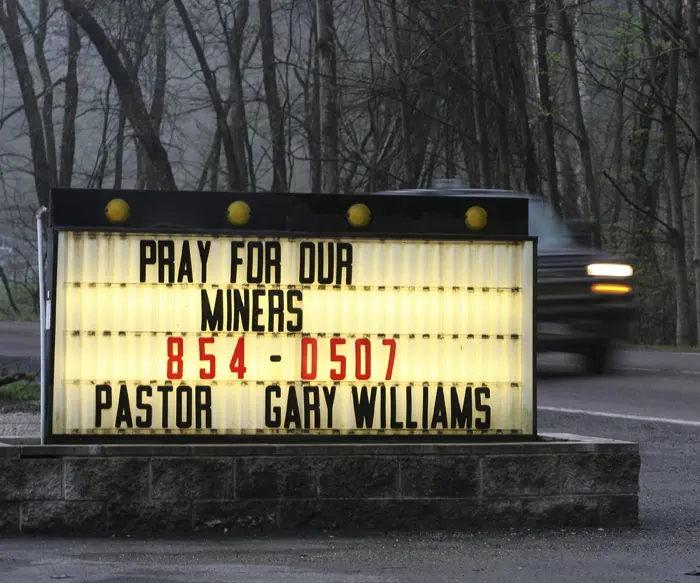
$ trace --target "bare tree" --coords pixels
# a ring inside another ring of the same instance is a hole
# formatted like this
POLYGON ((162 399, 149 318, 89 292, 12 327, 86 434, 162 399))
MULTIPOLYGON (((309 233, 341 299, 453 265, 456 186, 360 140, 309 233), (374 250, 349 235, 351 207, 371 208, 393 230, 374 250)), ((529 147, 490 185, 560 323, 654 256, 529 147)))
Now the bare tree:
POLYGON ((277 87, 276 73, 276 62, 274 50, 274 40, 272 16, 271 0, 259 0, 260 28, 260 41, 262 53, 263 69, 263 75, 271 135, 273 154, 273 173, 272 190, 278 192, 285 191, 287 187, 287 178, 284 127, 284 119, 277 87))
MULTIPOLYGON (((681 345, 688 345, 690 341, 690 303, 686 257, 685 233, 683 218, 682 184, 675 115, 678 104, 678 88, 680 47, 669 38, 671 48, 668 57, 667 91, 668 103, 664 108, 662 114, 666 153, 668 158, 667 166, 672 225, 670 236, 673 255, 673 271, 675 280, 676 302, 676 344, 681 345)), ((682 0, 674 0, 674 5, 672 22, 679 30, 682 26, 682 0)))
POLYGON ((687 54, 690 83, 689 97, 692 125, 694 212, 694 235, 693 248, 694 256, 693 263, 695 275, 696 317, 696 335, 700 343, 700 35, 698 31, 698 0, 686 0, 686 14, 689 46, 687 54))
POLYGON ((325 193, 336 193, 338 189, 338 146, 336 58, 333 31, 333 0, 316 0, 316 9, 319 68, 319 98, 320 120, 321 154, 321 191, 325 193))
POLYGON ((23 41, 18 19, 19 0, 5 0, 0 2, 0 26, 6 39, 11 52, 15 71, 19 82, 25 113, 29 127, 29 134, 34 171, 34 180, 39 203, 48 207, 50 189, 55 184, 52 179, 55 174, 49 163, 41 115, 28 60, 23 41))
POLYGON ((566 53, 572 98, 572 106, 577 140, 580 152, 584 173, 586 190, 592 218, 595 222, 593 233, 595 246, 602 246, 602 238, 600 224, 600 211, 599 198, 597 190, 590 147, 590 143, 581 105, 581 93, 576 58, 576 45, 573 30, 563 0, 556 0, 560 29, 566 49, 566 53))
POLYGON ((556 212, 561 214, 561 204, 559 188, 554 133, 554 114, 550 88, 549 58, 547 46, 548 28, 549 0, 535 0, 535 9, 534 13, 537 50, 537 66, 536 70, 539 93, 540 111, 544 135, 543 140, 547 172, 547 185, 551 202, 556 212))
POLYGON ((216 116, 217 128, 222 142, 227 164, 228 186, 229 190, 234 191, 241 190, 241 176, 236 158, 234 144, 219 90, 193 25, 185 8, 182 0, 173 0, 185 28, 188 37, 196 54, 211 100, 216 116))
POLYGON ((146 150, 154 169, 154 174, 160 187, 164 189, 173 190, 177 188, 168 155, 152 125, 151 119, 145 105, 139 85, 131 76, 121 61, 117 50, 113 47, 103 29, 92 16, 81 0, 63 0, 64 8, 82 28, 90 39, 101 56, 105 66, 112 77, 121 100, 126 108, 126 114, 136 134, 146 150))
POLYGON ((68 59, 64 107, 64 119, 62 131, 59 176, 59 187, 71 187, 75 153, 76 140, 75 133, 75 126, 79 97, 79 90, 77 74, 77 67, 81 44, 78 28, 76 23, 69 13, 65 13, 68 33, 68 59))

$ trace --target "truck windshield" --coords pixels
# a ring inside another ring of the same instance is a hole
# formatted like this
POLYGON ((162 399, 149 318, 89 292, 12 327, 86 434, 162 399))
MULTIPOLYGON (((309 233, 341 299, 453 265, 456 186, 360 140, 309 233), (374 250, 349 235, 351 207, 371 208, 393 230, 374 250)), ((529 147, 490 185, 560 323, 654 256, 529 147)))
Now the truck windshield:
POLYGON ((576 246, 576 243, 573 235, 548 202, 543 200, 535 200, 531 199, 529 203, 529 235, 538 237, 538 249, 570 248, 576 246))

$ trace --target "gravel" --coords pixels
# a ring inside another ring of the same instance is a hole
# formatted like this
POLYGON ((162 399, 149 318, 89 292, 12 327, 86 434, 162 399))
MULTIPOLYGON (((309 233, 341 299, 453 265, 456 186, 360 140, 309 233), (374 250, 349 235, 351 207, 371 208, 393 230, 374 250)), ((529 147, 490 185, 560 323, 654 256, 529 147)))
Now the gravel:
MULTIPOLYGON (((24 404, 5 401, 0 401, 0 436, 29 436, 36 437, 40 436, 40 412, 24 404)), ((39 362, 36 358, 0 357, 0 377, 18 372, 39 373, 39 362)))
POLYGON ((40 414, 37 412, 23 412, 19 411, 9 412, 4 412, 0 411, 0 436, 27 436, 36 437, 40 436, 40 414))

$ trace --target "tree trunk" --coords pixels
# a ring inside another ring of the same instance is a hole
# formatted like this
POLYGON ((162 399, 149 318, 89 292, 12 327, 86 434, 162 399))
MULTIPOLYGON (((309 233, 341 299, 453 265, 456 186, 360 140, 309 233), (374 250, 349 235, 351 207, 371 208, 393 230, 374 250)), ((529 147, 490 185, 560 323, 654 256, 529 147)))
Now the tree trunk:
MULTIPOLYGON (((163 4, 158 9, 153 32, 156 61, 155 66, 155 79, 151 104, 149 113, 153 129, 157 136, 160 136, 165 106, 165 95, 167 80, 167 56, 168 52, 166 23, 167 13, 167 4, 163 4)), ((157 188, 157 176, 150 161, 146 158, 146 168, 147 188, 152 189, 157 188)))
MULTIPOLYGON (((228 51, 228 63, 230 79, 230 98, 231 102, 229 118, 234 150, 234 156, 237 164, 241 190, 256 190, 256 182, 248 130, 241 66, 244 35, 249 16, 249 0, 238 0, 235 12, 234 25, 232 31, 226 34, 226 40, 228 51)), ((216 0, 217 11, 219 12, 219 20, 226 31, 228 25, 224 13, 221 9, 220 0, 216 0)), ((217 148, 221 151, 221 139, 217 148)), ((217 167, 220 165, 217 157, 217 167)))
POLYGON ((687 25, 690 44, 688 48, 688 64, 690 76, 690 98, 691 120, 693 136, 693 162, 694 216, 693 263, 695 279, 696 311, 696 344, 700 344, 700 38, 698 32, 698 0, 686 0, 687 25))
POLYGON ((77 74, 77 64, 81 46, 80 38, 77 24, 70 14, 66 13, 66 18, 68 34, 68 62, 66 78, 63 127, 62 132, 60 157, 59 186, 66 188, 71 186, 75 152, 75 125, 79 95, 79 90, 77 74))
POLYGON ((0 26, 5 36, 12 57, 15 70, 20 87, 25 114, 29 129, 29 137, 33 163, 34 179, 38 200, 41 205, 48 206, 50 189, 53 185, 51 178, 53 174, 48 161, 41 116, 32 78, 31 71, 18 21, 17 0, 9 0, 6 4, 7 12, 3 10, 2 3, 0 3, 0 26))
POLYGON ((537 160, 527 107, 526 81, 519 49, 517 30, 513 24, 507 2, 500 0, 499 5, 500 13, 506 27, 505 33, 508 37, 508 50, 505 54, 509 56, 513 92, 522 142, 522 156, 525 168, 525 181, 527 192, 539 195, 541 190, 537 160))
MULTIPOLYGON (((687 268, 682 195, 682 184, 677 142, 676 119, 676 112, 678 97, 679 52, 673 44, 668 53, 668 71, 666 88, 669 102, 662 115, 663 130, 666 149, 670 204, 673 230, 670 234, 673 258, 673 269, 676 297, 676 345, 683 346, 688 345, 690 340, 690 303, 687 268)), ((673 24, 680 29, 682 25, 682 0, 674 0, 673 24)))
MULTIPOLYGON (((614 115, 616 127, 615 136, 615 142, 611 159, 615 174, 618 178, 622 175, 624 163, 625 96, 626 90, 627 74, 625 73, 623 77, 618 83, 618 87, 615 96, 615 102, 614 115)), ((613 200, 611 242, 614 249, 617 245, 617 228, 622 212, 622 198, 619 194, 614 196, 613 200)), ((621 71, 628 71, 630 42, 626 40, 621 49, 621 71)), ((631 16, 633 12, 633 0, 627 0, 627 11, 631 16)), ((630 33, 631 27, 629 20, 624 27, 626 34, 630 33)))
POLYGON ((548 26, 549 0, 536 0, 535 19, 537 54, 537 66, 536 70, 539 93, 540 108, 544 135, 544 145, 549 196, 554 211, 561 215, 562 211, 561 204, 561 197, 559 188, 557 166, 554 130, 554 115, 550 89, 549 62, 547 46, 548 26))
POLYGON ((417 185, 411 182, 411 177, 415 174, 411 162, 412 141, 411 136, 411 111, 404 67, 405 59, 404 55, 402 33, 399 23, 398 17, 397 0, 390 0, 391 24, 391 33, 393 57, 393 67, 398 87, 398 100, 400 116, 401 140, 401 158, 400 189, 413 188, 417 185))
POLYGON ((495 95, 497 119, 499 151, 498 155, 500 179, 497 188, 512 189, 510 140, 509 131, 510 106, 511 100, 509 79, 507 74, 508 58, 503 53, 503 39, 497 28, 501 28, 502 23, 495 21, 495 14, 490 14, 489 20, 491 24, 490 29, 491 49, 493 61, 493 73, 495 80, 497 97, 495 95))
POLYGON ((333 8, 332 0, 316 0, 316 9, 318 33, 317 49, 319 57, 319 73, 320 81, 319 93, 321 149, 321 193, 337 193, 338 187, 338 122, 336 62, 334 41, 333 8))
POLYGON ((51 170, 51 184, 57 184, 58 180, 55 136, 53 120, 53 111, 54 103, 53 84, 45 53, 45 46, 47 31, 47 25, 49 13, 48 8, 48 0, 39 0, 39 7, 38 24, 35 28, 21 4, 15 0, 9 0, 17 9, 32 37, 37 66, 42 80, 43 88, 42 119, 44 131, 47 161, 51 170))
POLYGON ((274 51, 274 36, 272 16, 271 0, 259 0, 260 26, 260 35, 263 69, 263 77, 269 121, 271 133, 273 154, 272 158, 273 166, 272 192, 283 192, 287 190, 287 177, 284 126, 284 117, 279 97, 276 76, 276 61, 274 51))
POLYGON ((634 210, 632 214, 631 245, 634 254, 641 259, 655 257, 652 236, 655 225, 654 214, 658 205, 658 198, 652 181, 648 178, 646 169, 648 162, 647 157, 650 145, 653 117, 657 108, 659 89, 667 83, 668 65, 668 55, 666 51, 659 51, 655 48, 647 14, 642 10, 641 18, 644 52, 644 58, 648 64, 645 78, 641 80, 637 93, 637 98, 634 108, 637 114, 633 120, 629 143, 629 159, 630 177, 634 190, 634 210))
POLYGON ((572 103, 578 144, 584 171, 584 177, 590 208, 591 218, 594 222, 593 233, 593 243, 598 247, 602 247, 602 239, 600 223, 600 204, 596 186, 589 140, 581 104, 580 89, 576 59, 576 51, 574 33, 565 9, 563 0, 556 0, 560 28, 566 49, 567 63, 572 94, 572 103))
POLYGON ((461 32, 464 36, 463 45, 463 67, 461 74, 464 78, 466 91, 461 91, 461 106, 463 125, 460 129, 463 159, 468 175, 468 185, 473 188, 478 187, 482 181, 480 171, 478 155, 474 155, 477 147, 473 146, 478 143, 475 117, 474 90, 474 82, 472 68, 473 59, 472 52, 472 24, 468 22, 461 27, 455 30, 455 41, 459 43, 458 36, 461 32))
POLYGON ((486 115, 486 111, 484 79, 484 63, 485 55, 483 35, 483 27, 478 24, 484 17, 481 7, 482 0, 471 0, 471 16, 472 68, 474 75, 472 99, 475 109, 474 117, 479 144, 479 163, 481 179, 481 187, 487 189, 491 188, 492 183, 490 153, 486 115))
MULTIPOLYGON (((318 52, 314 50, 313 57, 313 63, 311 85, 311 94, 310 109, 307 115, 309 122, 307 132, 309 136, 311 163, 312 192, 322 192, 322 166, 321 135, 321 117, 319 111, 321 94, 320 61, 318 52)), ((317 23, 318 19, 315 15, 316 30, 310 32, 311 38, 317 42, 317 23)))
POLYGON ((126 110, 126 106, 121 102, 119 109, 118 122, 115 149, 114 172, 115 172, 114 187, 116 189, 122 189, 123 169, 123 161, 125 134, 127 117, 126 110))

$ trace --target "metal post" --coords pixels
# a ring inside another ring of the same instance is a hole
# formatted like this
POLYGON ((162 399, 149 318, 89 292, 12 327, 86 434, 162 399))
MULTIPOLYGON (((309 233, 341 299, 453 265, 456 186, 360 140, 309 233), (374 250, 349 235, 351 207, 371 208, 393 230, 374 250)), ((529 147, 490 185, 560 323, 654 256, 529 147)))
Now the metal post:
POLYGON ((36 211, 38 254, 39 292, 40 324, 40 393, 41 424, 40 426, 41 442, 42 446, 45 441, 44 429, 45 425, 46 362, 46 306, 44 272, 44 259, 43 214, 48 210, 43 206, 36 211))

